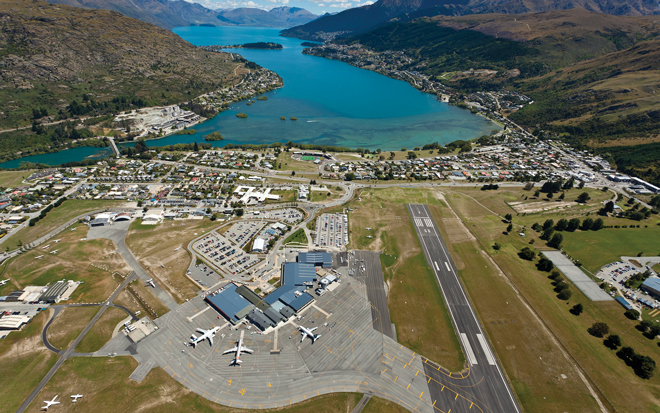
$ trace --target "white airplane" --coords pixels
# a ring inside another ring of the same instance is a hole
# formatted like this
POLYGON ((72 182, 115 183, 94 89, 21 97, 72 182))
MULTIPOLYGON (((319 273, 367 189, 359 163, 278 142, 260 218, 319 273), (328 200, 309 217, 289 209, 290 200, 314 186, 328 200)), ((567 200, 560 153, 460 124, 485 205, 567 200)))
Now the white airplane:
POLYGON ((154 288, 155 288, 155 284, 153 280, 154 279, 150 279, 146 281, 146 285, 150 286, 154 288))
POLYGON ((367 228, 366 226, 366 230, 369 231, 372 229, 368 227, 367 228))
POLYGON ((243 346, 243 340, 242 338, 237 342, 237 346, 231 349, 229 349, 223 352, 223 355, 231 352, 235 352, 236 356, 232 362, 232 365, 237 365, 243 362, 240 360, 240 356, 242 352, 253 353, 253 350, 247 348, 243 346))
POLYGON ((35 259, 42 259, 44 255, 40 255, 40 256, 35 257, 35 259))
POLYGON ((62 240, 60 239, 54 240, 55 243, 57 243, 62 240))
POLYGON ((174 252, 176 252, 180 250, 180 246, 179 248, 174 249, 174 252))
POLYGON ((57 399, 58 395, 57 395, 50 401, 45 401, 43 402, 47 404, 43 407, 42 406, 42 410, 46 410, 52 405, 56 404, 60 404, 60 402, 54 401, 57 399))
POLYGON ((47 249, 51 246, 49 245, 51 244, 47 245, 41 248, 43 249, 47 249))
POLYGON ((55 254, 59 251, 57 250, 53 250, 55 251, 50 252, 50 254, 55 254))
POLYGON ((319 334, 314 334, 313 331, 314 331, 319 327, 313 327, 315 328, 308 329, 302 326, 299 326, 299 330, 303 333, 302 334, 301 344, 307 336, 308 337, 312 340, 312 343, 322 335, 319 334))
POLYGON ((0 286, 2 286, 9 282, 9 279, 5 279, 5 280, 0 281, 0 286))
POLYGON ((216 326, 208 330, 204 330, 200 328, 197 328, 196 331, 203 334, 199 337, 196 337, 193 333, 191 336, 191 340, 190 342, 193 347, 196 347, 197 344, 207 339, 209 340, 211 347, 213 344, 213 338, 215 335, 215 333, 221 328, 216 326))
POLYGON ((71 231, 75 231, 77 227, 75 227, 71 229, 71 231))
POLYGON ((79 398, 83 397, 83 395, 79 394, 75 394, 77 395, 71 395, 72 401, 73 403, 77 402, 79 398))

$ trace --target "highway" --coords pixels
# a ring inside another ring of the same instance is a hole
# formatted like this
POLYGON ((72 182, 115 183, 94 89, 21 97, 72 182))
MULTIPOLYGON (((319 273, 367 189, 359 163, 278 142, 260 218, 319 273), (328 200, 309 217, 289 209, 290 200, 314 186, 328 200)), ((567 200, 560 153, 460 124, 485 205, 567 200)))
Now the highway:
MULTIPOLYGON (((491 412, 513 413, 521 412, 516 399, 491 348, 487 338, 468 299, 458 278, 456 268, 426 205, 414 204, 406 204, 426 258, 433 271, 444 298, 452 321, 466 358, 468 367, 468 375, 462 374, 460 378, 461 385, 486 407, 491 412)), ((434 386, 429 386, 433 399, 444 400, 448 396, 444 390, 443 382, 452 383, 453 379, 439 372, 436 367, 426 363, 425 371, 440 381, 434 386)))

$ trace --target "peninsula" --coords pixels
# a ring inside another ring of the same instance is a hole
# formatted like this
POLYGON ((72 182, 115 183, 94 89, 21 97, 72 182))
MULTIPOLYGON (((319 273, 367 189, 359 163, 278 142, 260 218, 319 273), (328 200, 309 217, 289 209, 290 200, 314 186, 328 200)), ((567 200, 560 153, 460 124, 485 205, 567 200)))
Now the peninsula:
POLYGON ((221 49, 255 49, 276 50, 280 50, 284 47, 280 44, 272 42, 255 42, 253 43, 249 43, 233 45, 222 45, 202 46, 203 49, 211 51, 221 51, 221 49))

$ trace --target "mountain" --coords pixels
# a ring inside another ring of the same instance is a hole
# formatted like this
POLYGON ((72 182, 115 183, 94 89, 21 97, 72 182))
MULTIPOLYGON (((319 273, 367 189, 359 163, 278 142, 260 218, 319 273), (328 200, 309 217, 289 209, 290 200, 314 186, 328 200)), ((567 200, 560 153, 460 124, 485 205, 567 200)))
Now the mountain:
POLYGON ((408 21, 418 17, 425 17, 441 15, 450 16, 457 16, 473 14, 499 13, 508 14, 537 13, 548 11, 581 8, 595 12, 613 15, 624 15, 635 16, 660 14, 660 10, 655 0, 561 0, 557 1, 545 0, 380 0, 374 4, 346 10, 333 16, 324 16, 312 22, 283 31, 281 35, 312 40, 330 40, 339 36, 344 37, 365 32, 393 21, 408 21))
POLYGON ((51 3, 93 9, 100 9, 116 11, 126 16, 138 19, 167 29, 171 29, 178 26, 192 26, 196 25, 215 26, 240 25, 271 27, 288 27, 308 23, 318 17, 302 8, 280 7, 267 12, 261 9, 249 8, 244 8, 229 10, 213 10, 206 8, 199 4, 180 0, 171 1, 167 0, 47 0, 51 3))
POLYGON ((306 24, 318 18, 318 16, 310 12, 305 9, 296 7, 279 7, 270 10, 269 13, 277 17, 281 20, 286 22, 286 26, 281 27, 288 27, 306 24))
POLYGON ((82 106, 96 105, 94 112, 101 114, 110 113, 116 109, 163 104, 179 103, 217 88, 235 78, 234 72, 244 61, 232 59, 231 54, 206 52, 181 39, 170 31, 135 20, 113 11, 86 9, 50 4, 42 0, 0 0, 0 57, 2 69, 0 73, 0 127, 30 124, 33 108, 46 108, 51 115, 59 113, 60 118, 69 116, 67 108, 75 100, 82 106))

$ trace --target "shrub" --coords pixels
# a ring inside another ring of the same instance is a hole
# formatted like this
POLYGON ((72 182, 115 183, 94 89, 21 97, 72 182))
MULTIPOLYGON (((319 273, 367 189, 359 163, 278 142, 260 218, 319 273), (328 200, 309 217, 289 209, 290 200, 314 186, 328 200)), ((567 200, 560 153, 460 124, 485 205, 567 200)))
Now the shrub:
POLYGON ((609 327, 606 323, 600 322, 596 322, 586 331, 593 336, 601 338, 605 335, 609 333, 609 327))
POLYGON ((628 309, 624 314, 626 317, 632 320, 638 320, 640 315, 639 311, 638 311, 634 309, 628 309))
POLYGON ((571 308, 570 312, 575 315, 578 316, 583 312, 583 305, 580 303, 578 303, 571 308))
POLYGON ((557 297, 562 300, 568 300, 571 298, 572 294, 572 293, 569 289, 565 289, 561 291, 560 291, 557 297))
POLYGON ((530 261, 534 260, 536 253, 535 251, 527 247, 524 247, 518 254, 520 258, 530 261))
POLYGON ((617 335, 609 335, 604 341, 604 345, 609 348, 613 350, 615 350, 622 345, 621 338, 617 335))

